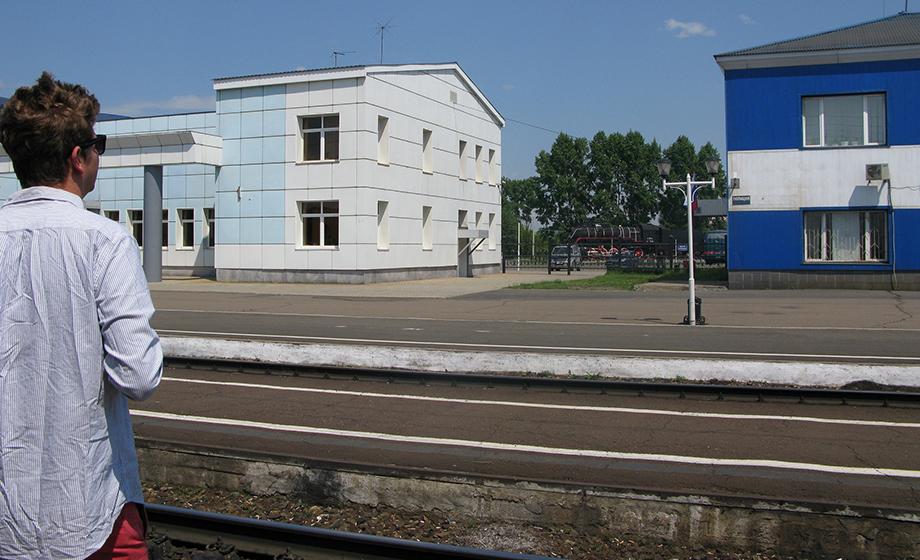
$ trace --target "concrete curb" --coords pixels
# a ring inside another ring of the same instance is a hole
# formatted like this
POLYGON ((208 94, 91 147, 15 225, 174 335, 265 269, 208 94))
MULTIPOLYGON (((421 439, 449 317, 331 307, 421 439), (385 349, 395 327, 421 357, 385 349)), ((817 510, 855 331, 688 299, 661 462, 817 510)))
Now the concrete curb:
POLYGON ((163 336, 162 340, 164 352, 168 357, 254 361, 269 364, 349 367, 447 372, 490 373, 502 374, 524 372, 562 376, 596 376, 627 379, 680 378, 697 381, 748 382, 829 387, 838 387, 855 381, 869 381, 884 385, 915 386, 920 378, 920 366, 876 365, 832 363, 751 361, 716 359, 672 359, 570 354, 438 350, 384 346, 329 344, 298 344, 205 338, 163 336))

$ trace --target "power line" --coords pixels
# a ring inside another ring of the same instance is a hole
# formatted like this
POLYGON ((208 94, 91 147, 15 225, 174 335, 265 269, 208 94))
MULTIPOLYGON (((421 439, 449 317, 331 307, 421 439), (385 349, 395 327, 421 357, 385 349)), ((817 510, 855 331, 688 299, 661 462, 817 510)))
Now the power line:
POLYGON ((552 129, 530 123, 510 118, 511 117, 506 117, 505 121, 513 122, 527 126, 537 129, 556 134, 562 134, 565 132, 552 129))

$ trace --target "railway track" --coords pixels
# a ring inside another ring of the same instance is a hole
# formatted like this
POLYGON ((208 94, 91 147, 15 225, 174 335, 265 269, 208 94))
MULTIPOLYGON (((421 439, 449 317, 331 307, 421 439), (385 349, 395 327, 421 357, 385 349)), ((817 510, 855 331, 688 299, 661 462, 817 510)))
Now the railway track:
POLYGON ((148 503, 146 507, 151 532, 154 536, 152 546, 160 557, 169 558, 170 551, 177 548, 207 550, 209 558, 282 559, 286 560, 311 559, 365 560, 388 559, 467 560, 518 560, 537 559, 545 557, 460 547, 331 530, 256 519, 251 519, 148 503))
POLYGON ((315 378, 384 380, 395 383, 429 385, 518 387, 523 390, 536 389, 563 392, 585 392, 597 394, 622 394, 626 395, 727 400, 750 400, 762 402, 784 402, 823 403, 844 405, 920 407, 920 393, 913 387, 880 387, 870 383, 852 388, 821 388, 771 385, 690 383, 651 380, 645 381, 551 377, 547 376, 477 374, 362 368, 273 364, 234 360, 182 358, 166 358, 166 367, 192 369, 205 369, 262 375, 298 376, 315 378))

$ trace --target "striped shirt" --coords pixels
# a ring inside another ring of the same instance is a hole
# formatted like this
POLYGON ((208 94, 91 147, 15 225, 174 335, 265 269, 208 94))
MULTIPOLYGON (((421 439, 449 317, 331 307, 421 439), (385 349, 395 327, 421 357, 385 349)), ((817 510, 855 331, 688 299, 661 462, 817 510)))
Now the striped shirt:
POLYGON ((125 503, 143 501, 127 399, 146 399, 158 385, 162 371, 162 353, 158 336, 149 324, 154 311, 136 245, 123 226, 85 210, 81 198, 63 190, 49 187, 31 187, 15 193, 0 209, 0 559, 44 558, 67 559, 85 558, 103 545, 125 503))

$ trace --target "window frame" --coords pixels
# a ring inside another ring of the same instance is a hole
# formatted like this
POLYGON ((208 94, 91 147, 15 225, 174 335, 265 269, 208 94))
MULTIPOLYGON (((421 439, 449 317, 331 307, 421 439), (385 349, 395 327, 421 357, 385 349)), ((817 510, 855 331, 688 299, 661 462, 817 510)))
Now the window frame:
POLYGON ((469 178, 467 164, 469 145, 467 141, 460 139, 458 145, 459 165, 458 176, 460 181, 467 181, 469 178))
POLYGON ((803 149, 834 149, 888 146, 888 140, 887 111, 888 113, 887 92, 867 92, 863 93, 823 95, 810 95, 802 96, 800 104, 801 114, 801 140, 803 149), (862 97, 862 143, 850 145, 827 145, 826 140, 827 132, 826 128, 824 103, 826 99, 846 97, 862 97), (880 97, 883 101, 883 113, 881 118, 883 137, 877 142, 869 142, 869 98, 880 97), (818 100, 818 144, 808 144, 808 132, 805 107, 808 100, 818 100))
POLYGON ((377 142, 378 150, 377 163, 381 165, 388 166, 390 165, 390 151, 389 146, 390 142, 389 121, 389 117, 382 115, 378 115, 378 131, 377 142))
POLYGON ((390 217, 389 201, 385 200, 377 200, 377 251, 388 251, 390 248, 390 229, 389 225, 390 217))
POLYGON ((422 128, 422 173, 431 175, 434 171, 433 152, 433 130, 422 128))
POLYGON ((299 152, 298 163, 332 163, 340 161, 341 155, 341 115, 338 113, 324 113, 320 114, 311 114, 298 116, 298 123, 300 131, 299 152), (307 133, 320 133, 319 159, 307 159, 307 133), (326 136, 330 133, 335 133, 337 138, 336 144, 337 148, 336 158, 327 158, 327 149, 326 136), (320 118, 320 128, 308 128, 308 119, 320 118), (338 121, 336 126, 326 126, 326 117, 336 117, 338 121))
POLYGON ((488 184, 493 187, 497 182, 495 175, 496 175, 496 167, 495 162, 496 150, 490 147, 488 150, 487 173, 488 171, 488 184))
POLYGON ((169 209, 162 209, 161 226, 161 233, 162 237, 161 242, 161 248, 164 250, 168 250, 169 246, 168 240, 169 228, 169 209))
POLYGON ((120 210, 116 209, 111 209, 107 210, 103 210, 103 216, 117 223, 121 223, 120 218, 120 210))
POLYGON ((803 264, 819 264, 834 265, 847 264, 876 265, 889 263, 890 247, 890 211, 885 208, 859 208, 855 209, 825 209, 803 210, 802 214, 803 248, 803 264), (834 241, 833 226, 835 214, 857 214, 860 229, 859 240, 859 256, 858 260, 846 259, 834 259, 835 252, 832 242, 834 241), (815 242, 820 250, 820 257, 811 257, 809 238, 813 229, 809 228, 809 216, 820 216, 819 237, 815 242), (878 232, 873 233, 872 224, 872 215, 884 217, 883 228, 878 232), (881 238, 875 245, 885 252, 882 257, 872 258, 873 234, 881 238))
POLYGON ((432 251, 434 243, 433 226, 433 206, 422 205, 422 241, 421 245, 423 251, 432 251))
POLYGON ((177 217, 176 222, 177 226, 176 233, 176 250, 191 250, 195 248, 194 228, 195 220, 195 213, 194 208, 176 208, 177 217), (190 230, 191 243, 186 245, 185 238, 190 230), (191 212, 191 218, 184 217, 182 212, 191 212))
POLYGON ((341 228, 341 204, 339 200, 329 199, 327 200, 305 200, 297 201, 297 207, 299 219, 299 233, 296 248, 303 250, 337 250, 341 242, 340 238, 341 228), (307 220, 319 218, 319 244, 306 244, 307 239, 308 227, 307 220), (336 244, 326 244, 326 218, 336 218, 336 244), (320 212, 307 212, 307 204, 320 204, 320 212), (336 212, 325 212, 326 204, 330 203, 336 203, 336 212))
POLYGON ((215 236, 216 230, 216 221, 215 208, 211 207, 205 207, 203 210, 203 225, 206 229, 207 243, 202 243, 202 247, 208 249, 214 249, 216 242, 215 236))
POLYGON ((482 155, 483 145, 475 145, 474 149, 475 165, 475 183, 480 184, 483 182, 482 164, 482 155))
POLYGON ((127 219, 126 224, 139 248, 143 248, 143 231, 144 217, 143 209, 127 209, 127 219), (133 218, 137 215, 141 216, 138 221, 133 218), (139 214, 132 215, 132 213, 137 213, 139 214))

